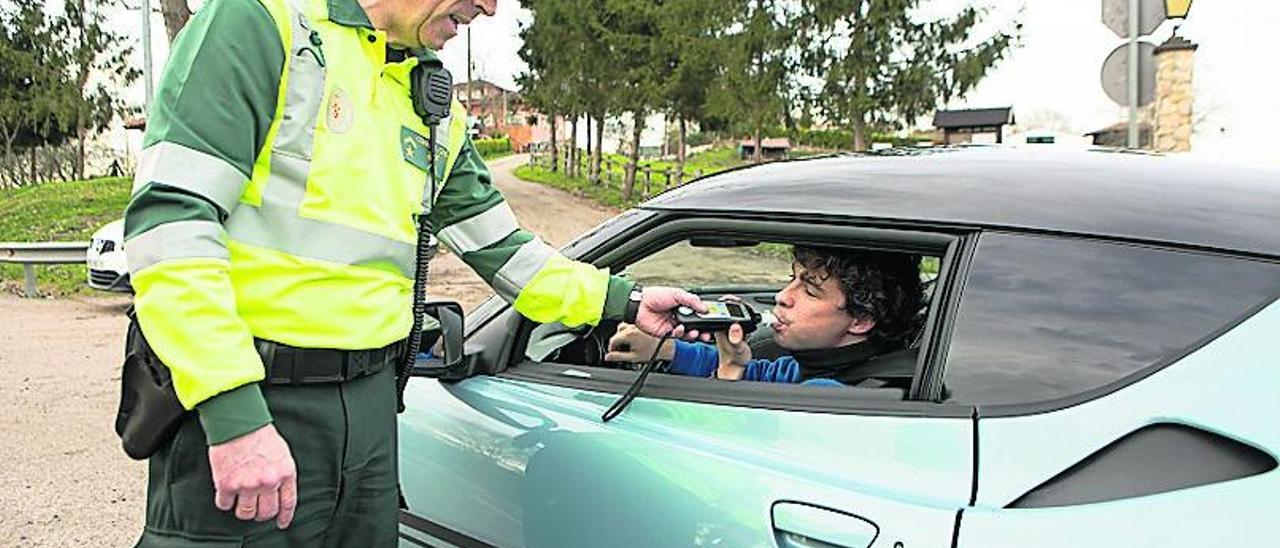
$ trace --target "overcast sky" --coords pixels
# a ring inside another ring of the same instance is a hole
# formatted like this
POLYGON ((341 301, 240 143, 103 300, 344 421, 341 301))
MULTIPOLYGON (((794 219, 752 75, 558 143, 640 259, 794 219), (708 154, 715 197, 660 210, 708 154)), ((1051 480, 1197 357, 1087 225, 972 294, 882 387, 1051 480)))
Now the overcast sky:
MULTIPOLYGON (((1052 117, 1063 118, 1073 131, 1084 133, 1123 120, 1123 110, 1109 100, 1100 87, 1099 72, 1105 57, 1123 41, 1100 23, 1101 0, 988 0, 978 3, 992 7, 991 24, 1004 25, 1018 18, 1023 24, 1022 46, 1010 54, 973 92, 947 106, 954 108, 1013 106, 1018 119, 1023 122, 1052 117)), ((1179 33, 1200 45, 1196 54, 1195 81, 1197 118, 1202 118, 1194 142, 1195 152, 1278 163, 1269 152, 1280 121, 1276 99, 1280 86, 1280 73, 1274 70, 1274 33, 1280 31, 1280 2, 1268 0, 1201 1, 1195 2, 1179 33)), ((517 56, 519 23, 530 19, 517 0, 499 0, 498 15, 472 23, 473 76, 514 88, 515 77, 526 68, 517 56)), ((466 34, 450 42, 441 54, 457 81, 465 80, 466 34)), ((969 2, 962 0, 933 0, 925 11, 929 15, 952 13, 969 2)), ((1169 36, 1173 24, 1167 22, 1150 39, 1158 44, 1169 36)), ((156 42, 163 43, 163 29, 159 29, 156 42)), ((163 25, 156 16, 154 28, 163 25)))

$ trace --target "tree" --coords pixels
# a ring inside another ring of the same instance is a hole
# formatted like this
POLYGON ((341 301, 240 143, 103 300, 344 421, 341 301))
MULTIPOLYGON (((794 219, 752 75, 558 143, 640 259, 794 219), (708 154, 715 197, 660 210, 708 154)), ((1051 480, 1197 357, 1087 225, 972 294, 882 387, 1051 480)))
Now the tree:
POLYGON ((975 40, 974 32, 989 12, 983 8, 968 6, 952 17, 923 22, 916 16, 921 0, 799 0, 800 12, 797 22, 801 65, 806 74, 820 83, 808 99, 829 121, 850 127, 854 136, 854 150, 866 150, 868 124, 903 123, 910 125, 939 104, 969 92, 1017 42, 1017 30, 1000 30, 984 38, 975 40))
POLYGON ((545 114, 551 128, 550 147, 552 172, 559 170, 559 161, 557 143, 557 117, 565 110, 569 88, 565 66, 555 57, 556 45, 563 42, 570 6, 563 0, 526 0, 524 7, 532 12, 534 16, 532 23, 522 26, 520 36, 524 43, 518 53, 528 67, 528 71, 517 77, 517 83, 521 86, 525 99, 533 106, 545 114))
POLYGON ((189 8, 186 0, 160 0, 160 5, 164 20, 167 35, 170 43, 174 41, 178 32, 184 27, 192 14, 189 8))
POLYGON ((686 151, 687 123, 691 121, 703 122, 708 95, 718 67, 714 34, 717 30, 717 3, 704 0, 666 0, 662 5, 657 18, 659 39, 655 49, 660 61, 667 65, 667 74, 660 90, 664 110, 677 120, 678 128, 676 151, 677 162, 676 169, 677 185, 682 182, 686 151))
POLYGON ((114 117, 134 111, 114 90, 131 83, 142 73, 129 62, 133 47, 126 45, 126 38, 108 28, 103 8, 106 4, 101 0, 68 0, 65 5, 65 14, 62 19, 66 49, 70 53, 69 74, 79 95, 74 107, 78 154, 76 178, 84 178, 84 140, 90 132, 102 132, 114 117))
POLYGON ((562 10, 560 36, 563 41, 555 45, 554 55, 563 70, 566 86, 562 95, 574 113, 586 116, 589 158, 587 164, 588 179, 595 185, 601 182, 602 143, 606 116, 613 110, 616 102, 613 93, 618 78, 617 69, 610 57, 611 52, 605 40, 610 18, 606 10, 606 0, 570 0, 562 10), (594 147, 591 140, 594 135, 594 147))
POLYGON ((787 106, 782 95, 789 77, 787 52, 791 48, 793 36, 788 15, 779 5, 787 0, 747 0, 740 2, 724 2, 718 11, 727 15, 728 19, 716 33, 720 45, 718 53, 722 62, 709 96, 708 114, 722 117, 739 129, 752 135, 755 146, 754 162, 761 162, 761 146, 764 131, 781 121, 787 106))
POLYGON ((60 144, 67 139, 72 123, 77 96, 67 77, 65 69, 67 60, 64 50, 49 46, 58 42, 60 28, 57 21, 45 15, 43 3, 33 0, 15 0, 9 3, 0 20, 0 140, 3 144, 6 183, 13 186, 39 181, 36 165, 36 150, 41 147, 60 144), (20 169, 14 151, 19 148, 26 149, 29 154, 28 169, 20 169))
POLYGON ((622 189, 623 200, 628 200, 632 197, 638 166, 641 137, 648 115, 659 101, 659 86, 669 71, 664 59, 660 56, 657 45, 662 41, 657 24, 657 13, 662 3, 658 0, 606 0, 603 15, 603 41, 608 52, 607 63, 616 68, 612 76, 616 84, 611 95, 611 102, 621 112, 629 112, 632 120, 630 152, 622 189))

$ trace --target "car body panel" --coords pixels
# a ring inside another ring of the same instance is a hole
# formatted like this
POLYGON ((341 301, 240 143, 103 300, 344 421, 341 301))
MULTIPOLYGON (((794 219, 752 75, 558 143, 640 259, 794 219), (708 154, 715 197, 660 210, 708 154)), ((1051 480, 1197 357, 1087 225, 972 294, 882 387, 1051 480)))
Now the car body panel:
MULTIPOLYGON (((950 543, 956 510, 968 504, 972 485, 972 421, 966 418, 874 417, 787 412, 637 398, 620 418, 606 424, 599 417, 618 395, 481 376, 452 385, 422 380, 411 381, 401 422, 402 479, 411 512, 496 546, 670 546, 681 545, 774 546, 772 507, 778 502, 793 502, 859 518, 877 527, 881 537, 911 545, 929 546, 950 543)), ((809 531, 817 538, 832 531, 809 531)))
POLYGON ((1280 523, 1274 519, 1276 493, 1280 492, 1280 469, 1229 481, 1126 499, 1048 508, 1005 508, 1014 500, 1116 440, 1147 425, 1162 423, 1183 424, 1243 442, 1275 457, 1280 455, 1280 429, 1275 427, 1276 394, 1280 392, 1280 347, 1275 337, 1280 331, 1280 301, 1276 301, 1198 350, 1143 380, 1099 399, 1054 412, 1016 417, 979 418, 979 485, 976 508, 966 511, 960 529, 960 546, 998 546, 1012 539, 1035 546, 1124 545, 1263 545, 1280 536, 1280 523))
POLYGON ((978 508, 965 510, 959 529, 958 548, 1018 547, 1073 548, 1082 546, 1105 547, 1240 546, 1269 546, 1274 544, 1280 525, 1276 520, 1276 493, 1280 486, 1275 473, 1231 482, 1111 502, 1054 508, 1024 509, 1013 511, 978 508))

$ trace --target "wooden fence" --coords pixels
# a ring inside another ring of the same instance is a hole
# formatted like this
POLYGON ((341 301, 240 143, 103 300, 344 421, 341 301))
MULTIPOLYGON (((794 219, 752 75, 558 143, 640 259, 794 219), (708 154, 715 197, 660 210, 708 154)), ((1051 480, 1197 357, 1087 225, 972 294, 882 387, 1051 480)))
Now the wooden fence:
MULTIPOLYGON (((639 191, 641 198, 648 198, 655 194, 654 190, 661 192, 703 176, 703 171, 699 169, 677 173, 674 167, 658 169, 643 163, 637 168, 634 191, 639 191), (660 183, 661 187, 655 187, 660 183)), ((601 180, 604 185, 614 184, 621 185, 625 179, 625 173, 628 163, 616 161, 606 157, 601 159, 601 180)), ((529 166, 551 169, 551 154, 544 151, 530 154, 529 159, 529 166)), ((578 157, 578 172, 585 178, 589 163, 589 157, 581 153, 578 157)), ((568 169, 568 160, 562 152, 556 159, 560 169, 568 169)))

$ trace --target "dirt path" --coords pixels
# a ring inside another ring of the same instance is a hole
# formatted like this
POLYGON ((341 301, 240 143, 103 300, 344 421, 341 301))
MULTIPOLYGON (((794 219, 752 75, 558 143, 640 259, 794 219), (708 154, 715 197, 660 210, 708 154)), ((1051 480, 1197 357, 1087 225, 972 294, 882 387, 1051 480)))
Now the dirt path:
MULTIPOLYGON (((118 396, 119 365, 128 299, 120 296, 82 297, 64 300, 31 300, 0 294, 0 405, 0 547, 91 546, 131 546, 140 532, 145 504, 145 463, 132 461, 123 454, 111 427, 118 396)), ((613 211, 556 190, 517 180, 509 172, 526 158, 518 155, 492 163, 496 185, 503 191, 523 225, 557 247, 612 215, 613 211)), ((453 255, 444 255, 433 262, 431 291, 434 296, 458 300, 471 309, 491 291, 453 255)))
MULTIPOLYGON (((555 247, 564 245, 580 234, 615 215, 617 211, 559 190, 518 179, 510 173, 529 159, 524 154, 500 159, 490 164, 496 185, 504 194, 522 226, 536 234, 555 247)), ((488 286, 454 255, 445 253, 432 262, 429 291, 434 297, 455 300, 463 304, 468 310, 492 293, 488 286)))

